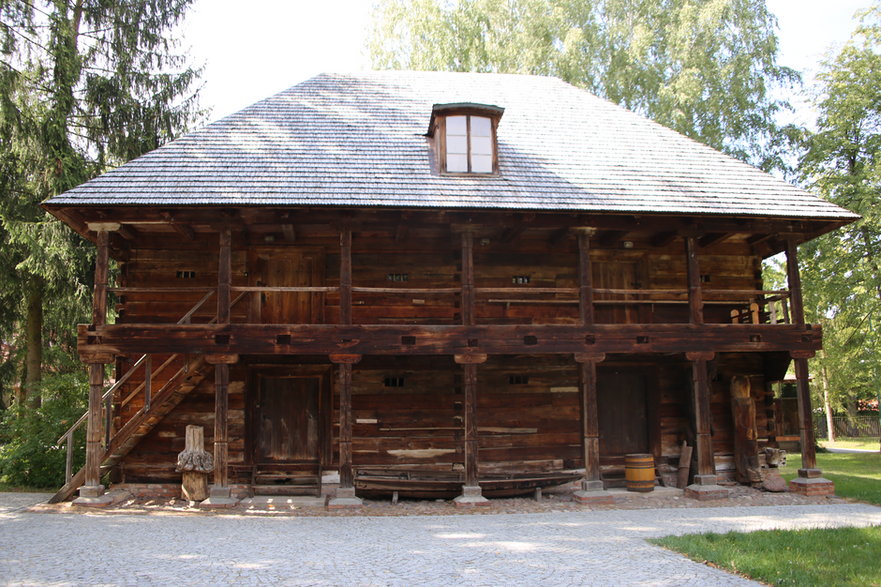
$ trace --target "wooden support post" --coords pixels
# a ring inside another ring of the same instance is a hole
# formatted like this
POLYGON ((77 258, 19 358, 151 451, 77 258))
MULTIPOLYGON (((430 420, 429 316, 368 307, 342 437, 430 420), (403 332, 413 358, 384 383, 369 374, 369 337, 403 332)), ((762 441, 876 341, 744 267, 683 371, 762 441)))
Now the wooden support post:
POLYGON ((352 324, 352 232, 350 226, 345 226, 341 230, 340 237, 340 323, 344 325, 352 324))
POLYGON ((217 324, 229 324, 231 311, 230 305, 231 295, 231 231, 229 227, 225 227, 220 231, 219 244, 218 282, 217 297, 217 324))
POLYGON ((581 485, 581 489, 573 494, 574 500, 580 503, 613 503, 613 498, 611 494, 605 491, 600 472, 599 437, 599 426, 597 404, 598 389, 597 384, 597 364, 605 359, 605 355, 601 354, 592 355, 584 354, 576 354, 575 359, 580 365, 581 418, 582 422, 583 454, 585 472, 581 485))
POLYGON ((464 419, 464 476, 463 493, 454 500, 455 506, 471 506, 486 505, 490 502, 483 497, 479 482, 479 471, 477 413, 477 396, 478 390, 477 365, 486 360, 486 355, 456 355, 456 362, 463 365, 464 419))
POLYGON ((352 457, 352 428, 353 424, 352 409, 352 385, 353 365, 361 359, 360 355, 331 355, 331 361, 338 364, 339 412, 340 425, 339 430, 339 471, 340 483, 335 495, 328 503, 328 507, 333 509, 362 506, 362 501, 355 495, 353 462, 352 457))
POLYGON ((700 278, 700 271, 697 254, 697 245, 695 237, 691 236, 686 236, 685 241, 687 269, 689 312, 690 320, 690 324, 703 324, 703 307, 702 292, 700 278))
POLYGON ((205 507, 221 508, 230 507, 236 504, 238 500, 232 497, 228 480, 228 412, 229 364, 225 362, 216 362, 215 367, 215 411, 214 434, 214 460, 213 483, 210 489, 208 498, 200 504, 205 507))
POLYGON ((714 353, 710 352, 687 353, 687 359, 692 363, 692 402, 694 418, 693 423, 696 435, 695 450, 697 461, 697 471, 694 477, 694 483, 686 488, 686 495, 701 500, 716 499, 728 497, 729 492, 717 484, 711 431, 710 390, 708 372, 708 362, 714 358, 714 353))
MULTIPOLYGON (((79 497, 73 502, 80 505, 101 506, 110 504, 110 498, 104 494, 104 487, 100 481, 100 468, 104 454, 102 443, 103 432, 102 407, 104 368, 103 363, 89 363, 89 387, 86 443, 85 483, 79 489, 79 497)), ((97 226, 97 248, 94 278, 92 328, 100 327, 106 324, 106 312, 109 258, 109 235, 108 226, 97 226)))
POLYGON ((592 278, 592 269, 590 257, 590 239, 595 229, 583 229, 578 232, 578 245, 579 249, 578 266, 579 288, 579 300, 580 316, 582 325, 589 326, 594 324, 594 302, 592 278))
POLYGON ((461 260, 462 264, 461 283, 462 292, 461 297, 461 316, 463 325, 471 325, 475 324, 475 292, 473 254, 473 236, 471 232, 466 230, 461 233, 461 260))
POLYGON ((786 256, 787 276, 790 298, 790 307, 792 323, 801 326, 805 325, 804 310, 797 254, 797 242, 793 236, 786 239, 786 256))

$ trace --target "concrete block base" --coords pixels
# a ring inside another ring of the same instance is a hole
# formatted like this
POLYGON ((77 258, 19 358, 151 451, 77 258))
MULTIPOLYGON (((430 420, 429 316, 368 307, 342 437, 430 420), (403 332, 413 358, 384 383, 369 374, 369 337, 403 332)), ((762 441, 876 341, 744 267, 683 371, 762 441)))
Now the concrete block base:
POLYGON ((686 487, 684 493, 686 497, 702 501, 726 499, 731 495, 729 490, 717 484, 717 479, 716 475, 695 475, 693 484, 686 487))
POLYGON ((209 490, 209 497, 200 503, 198 507, 213 509, 224 509, 236 506, 240 502, 237 498, 232 496, 231 491, 229 487, 224 487, 212 486, 209 490))
POLYGON ((817 496, 831 496, 835 494, 835 490, 833 482, 822 477, 802 477, 801 475, 789 482, 789 488, 791 492, 810 497, 817 496))
POLYGON ((482 489, 478 486, 462 486, 463 494, 457 497, 453 500, 455 507, 471 507, 486 506, 490 504, 489 500, 482 496, 482 489))
POLYGON ((340 509, 359 508, 363 506, 363 501, 356 496, 354 487, 344 488, 341 487, 336 490, 334 497, 327 501, 327 509, 340 509))
POLYGON ((84 485, 79 488, 79 497, 73 500, 73 505, 92 507, 104 507, 108 506, 113 502, 113 498, 109 495, 105 493, 105 488, 103 485, 89 486, 84 485))
POLYGON ((614 496, 609 492, 604 490, 594 491, 588 491, 580 490, 573 493, 573 500, 580 504, 592 505, 615 504, 614 496))

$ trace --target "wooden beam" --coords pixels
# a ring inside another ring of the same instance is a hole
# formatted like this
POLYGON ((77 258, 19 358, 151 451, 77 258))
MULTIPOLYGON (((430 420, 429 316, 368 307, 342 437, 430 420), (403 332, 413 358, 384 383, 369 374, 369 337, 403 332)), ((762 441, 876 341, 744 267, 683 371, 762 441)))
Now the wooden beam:
POLYGON ((680 234, 674 230, 667 230, 654 234, 649 241, 650 245, 654 247, 664 247, 672 243, 680 234))
POLYGON ((97 247, 94 276, 93 308, 92 317, 92 325, 96 327, 103 326, 106 322, 106 313, 109 257, 109 232, 106 230, 99 230, 97 234, 97 247))
POLYGON ((228 226, 220 231, 219 240, 217 306, 217 323, 222 325, 230 323, 231 308, 230 304, 231 298, 231 276, 232 272, 231 265, 231 231, 228 226))
POLYGON ((140 235, 139 231, 133 227, 129 225, 121 225, 117 231, 118 234, 124 239, 131 242, 139 239, 140 235))
POLYGON ((694 237, 689 236, 685 238, 685 248, 687 267, 687 280, 690 324, 699 325, 703 324, 703 303, 696 243, 694 237))
POLYGON ((461 261, 462 265, 461 278, 461 317, 463 325, 468 326, 475 324, 475 290, 474 275, 473 252, 473 235, 470 231, 466 230, 461 233, 461 261))
POLYGON ((96 355, 167 353, 279 354, 328 355, 336 353, 366 355, 376 354, 391 355, 548 354, 595 353, 681 353, 713 349, 717 352, 811 351, 821 349, 822 329, 816 326, 802 327, 790 324, 725 324, 694 325, 688 324, 595 324, 591 327, 576 325, 477 325, 473 326, 373 325, 344 326, 328 324, 288 325, 254 324, 119 324, 107 325, 91 330, 86 324, 78 327, 79 350, 84 362, 99 362, 90 358, 96 355))
POLYGON ((581 417, 582 425, 582 447, 585 470, 584 481, 588 484, 601 482, 599 444, 599 427, 597 403, 597 363, 604 359, 604 355, 584 356, 580 357, 576 355, 576 359, 580 364, 581 417))
POLYGON ((214 471, 213 484, 218 488, 228 488, 228 405, 229 365, 225 363, 215 364, 215 411, 214 434, 214 471))
POLYGON ((179 234, 188 240, 191 241, 195 240, 195 231, 190 226, 178 222, 173 214, 169 212, 161 212, 161 217, 179 234))
POLYGON ((464 460, 465 478, 464 486, 469 487, 478 487, 478 440, 477 417, 477 364, 464 364, 463 369, 464 415, 464 460))
MULTIPOLYGON (((711 417, 709 379, 707 369, 709 360, 713 357, 713 353, 698 352, 687 354, 687 358, 692 362, 692 394, 694 421, 693 423, 696 435, 695 449, 697 460, 697 474, 703 477, 716 475, 711 430, 711 417)), ((708 484, 705 479, 704 484, 708 484)))
POLYGON ((786 256, 787 278, 790 295, 790 310, 793 323, 797 325, 804 325, 805 321, 801 282, 797 254, 797 240, 793 237, 786 238, 786 256))
POLYGON ((103 455, 102 438, 103 434, 102 425, 102 405, 104 366, 98 363, 89 364, 89 388, 86 442, 85 485, 87 487, 86 494, 80 493, 84 497, 96 497, 104 492, 100 482, 100 467, 103 455))
POLYGON ((347 325, 352 324, 352 231, 350 225, 344 225, 340 230, 340 293, 340 319, 339 317, 340 324, 347 325))
POLYGON ((809 374, 807 358, 794 358, 797 393, 797 401, 799 416, 799 423, 802 469, 809 470, 817 468, 813 418, 809 385, 809 374))
POLYGON ((593 325, 594 321, 594 301, 592 275, 592 269, 590 255, 590 243, 591 233, 587 231, 581 231, 578 235, 578 252, 579 305, 581 324, 587 326, 593 325))
POLYGON ((354 487, 354 482, 352 456, 352 376, 353 368, 351 363, 340 363, 338 369, 340 405, 339 460, 340 489, 349 489, 354 487))
POLYGON ((713 233, 707 234, 699 238, 698 243, 699 247, 708 247, 721 242, 734 235, 732 234, 734 233, 722 232, 713 233))

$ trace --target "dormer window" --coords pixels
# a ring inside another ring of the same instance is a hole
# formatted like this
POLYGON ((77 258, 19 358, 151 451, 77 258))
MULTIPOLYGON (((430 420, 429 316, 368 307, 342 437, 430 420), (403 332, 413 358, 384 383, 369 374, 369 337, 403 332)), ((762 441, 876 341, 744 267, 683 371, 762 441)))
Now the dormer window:
POLYGON ((495 105, 461 104, 436 104, 433 109, 429 135, 436 138, 435 149, 438 171, 443 174, 468 175, 490 175, 498 173, 498 163, 496 133, 498 122, 504 110, 495 105))

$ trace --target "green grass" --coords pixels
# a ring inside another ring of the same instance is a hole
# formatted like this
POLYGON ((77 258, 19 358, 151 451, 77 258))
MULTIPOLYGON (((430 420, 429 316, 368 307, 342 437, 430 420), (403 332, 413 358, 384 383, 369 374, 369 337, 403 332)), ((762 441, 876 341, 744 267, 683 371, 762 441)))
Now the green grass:
POLYGON ((26 487, 11 485, 0 482, 0 492, 27 493, 55 492, 59 488, 46 488, 26 487))
MULTIPOLYGON (((836 495, 874 504, 881 505, 881 453, 817 453, 817 465, 823 472, 823 476, 834 482, 836 495)), ((789 481, 797 475, 797 470, 801 465, 801 454, 788 454, 787 461, 787 467, 781 468, 781 475, 789 481)))
POLYGON ((823 440, 820 441, 820 445, 826 448, 837 448, 854 449, 878 451, 879 449, 879 438, 845 438, 843 439, 838 439, 833 443, 823 440))
POLYGON ((881 585, 881 527, 863 528, 816 529, 792 531, 762 531, 750 533, 704 534, 656 539, 651 542, 684 554, 694 560, 711 564, 772 585, 819 585, 854 586, 881 585))

